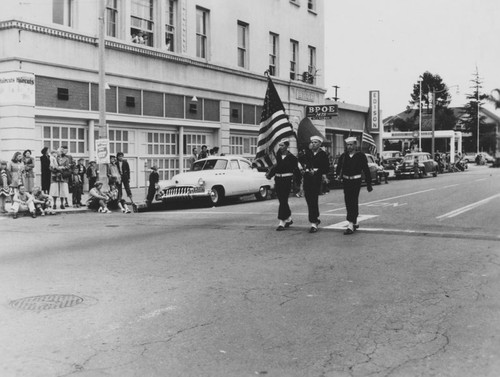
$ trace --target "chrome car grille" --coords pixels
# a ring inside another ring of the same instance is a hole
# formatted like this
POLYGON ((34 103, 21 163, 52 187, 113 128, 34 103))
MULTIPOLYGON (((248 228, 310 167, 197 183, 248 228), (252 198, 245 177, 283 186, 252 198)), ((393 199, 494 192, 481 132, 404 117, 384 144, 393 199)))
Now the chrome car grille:
POLYGON ((185 186, 183 187, 174 187, 166 189, 163 192, 163 196, 166 197, 174 197, 185 196, 187 197, 194 192, 194 187, 185 186))

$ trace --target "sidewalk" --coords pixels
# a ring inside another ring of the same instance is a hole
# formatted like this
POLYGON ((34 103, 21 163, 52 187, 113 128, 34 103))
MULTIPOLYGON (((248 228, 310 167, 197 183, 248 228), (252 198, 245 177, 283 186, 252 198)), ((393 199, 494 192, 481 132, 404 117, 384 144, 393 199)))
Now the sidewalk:
MULTIPOLYGON (((71 197, 71 193, 68 202, 69 206, 64 209, 60 209, 60 201, 61 200, 57 199, 57 207, 55 211, 56 214, 65 213, 79 213, 92 211, 85 206, 79 208, 73 207, 71 197)), ((146 189, 142 187, 143 188, 133 188, 131 189, 134 202, 138 205, 144 204, 145 206, 146 189)), ((12 217, 11 207, 11 203, 7 202, 5 206, 7 213, 4 214, 0 213, 0 216, 7 217, 12 217)), ((88 198, 88 191, 82 195, 82 203, 85 204, 88 198)), ((129 199, 126 195, 125 190, 123 190, 124 198, 129 205, 129 199)), ((20 216, 23 216, 25 214, 20 212, 20 216)))

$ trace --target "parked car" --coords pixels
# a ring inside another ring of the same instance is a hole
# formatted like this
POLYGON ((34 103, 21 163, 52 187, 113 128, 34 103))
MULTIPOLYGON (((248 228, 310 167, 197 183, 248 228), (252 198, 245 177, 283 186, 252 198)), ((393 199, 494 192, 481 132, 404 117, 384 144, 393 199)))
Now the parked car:
POLYGON ((395 170, 395 174, 396 178, 400 178, 407 175, 413 177, 417 177, 422 178, 426 175, 431 174, 436 177, 438 173, 438 163, 432 159, 430 153, 420 152, 416 152, 414 153, 409 153, 404 156, 401 164, 397 166, 395 170))
POLYGON ((388 174, 389 178, 391 178, 395 177, 395 169, 402 161, 403 160, 403 156, 401 152, 397 151, 385 151, 381 153, 382 159, 381 164, 383 168, 388 174))
MULTIPOLYGON (((371 182, 374 184, 380 184, 385 174, 383 167, 378 165, 375 161, 375 157, 370 154, 366 154, 370 171, 371 177, 371 182)), ((342 186, 341 182, 337 179, 336 174, 336 170, 338 162, 339 156, 334 159, 334 163, 328 176, 330 183, 330 187, 338 187, 342 186)), ((362 184, 366 183, 365 175, 362 172, 362 184)))
POLYGON ((476 159, 477 154, 472 152, 467 152, 462 154, 462 160, 465 162, 470 163, 474 163, 476 159))
POLYGON ((493 157, 489 154, 485 152, 481 152, 478 154, 481 154, 483 158, 487 163, 491 163, 495 162, 495 158, 493 157))
POLYGON ((274 181, 267 179, 264 172, 260 172, 254 168, 249 160, 238 156, 213 156, 195 161, 189 171, 175 175, 169 180, 163 180, 159 182, 156 199, 166 203, 170 201, 184 201, 198 198, 207 200, 214 205, 220 204, 227 197, 235 197, 253 194, 259 200, 265 200, 274 188, 274 181))

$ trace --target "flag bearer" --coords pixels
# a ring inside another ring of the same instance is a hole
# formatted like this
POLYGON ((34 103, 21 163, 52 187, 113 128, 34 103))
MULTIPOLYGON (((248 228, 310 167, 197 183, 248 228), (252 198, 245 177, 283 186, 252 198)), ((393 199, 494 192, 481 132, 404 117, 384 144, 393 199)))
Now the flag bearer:
POLYGON ((292 154, 288 149, 290 144, 288 140, 281 140, 278 145, 279 149, 276 157, 277 163, 266 175, 268 179, 272 178, 274 175, 275 183, 275 189, 279 202, 279 207, 278 214, 279 224, 276 230, 281 231, 293 224, 293 221, 291 215, 291 210, 288 203, 288 199, 291 191, 294 170, 297 168, 297 157, 292 154))

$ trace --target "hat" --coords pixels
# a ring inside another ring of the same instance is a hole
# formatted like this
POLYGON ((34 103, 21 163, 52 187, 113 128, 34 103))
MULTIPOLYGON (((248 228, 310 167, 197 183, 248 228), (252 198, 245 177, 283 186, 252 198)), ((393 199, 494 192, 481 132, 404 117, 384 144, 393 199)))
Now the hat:
POLYGON ((345 139, 345 142, 348 143, 352 143, 357 142, 357 141, 356 137, 349 137, 345 139))
POLYGON ((314 135, 310 137, 310 140, 311 142, 317 140, 315 141, 323 142, 323 141, 322 137, 321 137, 317 135, 314 135))
POLYGON ((102 186, 103 184, 103 182, 97 181, 96 181, 94 185, 94 187, 102 186))
POLYGON ((154 171, 158 170, 158 167, 156 165, 153 165, 153 167, 152 165, 150 169, 152 170, 156 170, 154 171))

